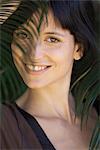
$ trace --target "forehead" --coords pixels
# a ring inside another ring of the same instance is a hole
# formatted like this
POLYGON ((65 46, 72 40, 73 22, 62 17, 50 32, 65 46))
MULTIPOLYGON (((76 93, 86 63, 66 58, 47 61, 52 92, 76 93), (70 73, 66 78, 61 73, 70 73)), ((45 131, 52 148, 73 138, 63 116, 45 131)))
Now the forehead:
POLYGON ((58 29, 64 31, 64 29, 62 29, 61 25, 57 19, 57 18, 54 17, 53 13, 49 8, 47 15, 45 13, 42 17, 42 12, 40 10, 37 12, 33 13, 31 17, 26 21, 28 22, 26 22, 22 25, 30 31, 33 29, 37 32, 38 32, 38 27, 41 33, 42 31, 43 33, 44 29, 45 31, 48 30, 54 30, 54 31, 58 29))

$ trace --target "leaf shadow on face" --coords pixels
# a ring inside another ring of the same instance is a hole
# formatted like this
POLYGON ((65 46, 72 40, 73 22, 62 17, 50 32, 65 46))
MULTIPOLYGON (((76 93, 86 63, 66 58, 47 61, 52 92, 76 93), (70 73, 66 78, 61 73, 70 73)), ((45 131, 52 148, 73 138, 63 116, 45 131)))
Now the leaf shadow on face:
MULTIPOLYGON (((0 43, 1 48, 0 57, 1 57, 0 70, 1 90, 1 101, 13 101, 21 95, 27 88, 23 81, 14 64, 12 56, 11 43, 13 42, 16 46, 23 54, 24 56, 30 50, 32 46, 35 48, 35 44, 33 44, 33 41, 36 41, 38 37, 41 25, 44 15, 46 15, 47 14, 46 9, 46 4, 41 2, 41 0, 39 1, 22 1, 16 10, 12 13, 12 10, 8 8, 9 6, 9 2, 2 1, 1 4, 3 11, 3 12, 6 11, 6 13, 2 13, 0 19, 1 17, 1 21, 3 21, 3 14, 7 15, 5 16, 7 17, 9 13, 10 15, 6 21, 5 20, 1 26, 1 32, 0 43), (32 37, 32 39, 21 42, 21 40, 15 37, 14 33, 19 27, 23 27, 23 30, 32 37), (35 15, 32 14, 36 13, 35 14, 35 15), (28 29, 27 27, 28 25, 28 29)), ((14 6, 14 2, 11 6, 11 2, 10 4, 10 8, 14 6)), ((18 56, 15 53, 17 59, 18 56)), ((19 60, 20 62, 20 60, 18 57, 19 60)))

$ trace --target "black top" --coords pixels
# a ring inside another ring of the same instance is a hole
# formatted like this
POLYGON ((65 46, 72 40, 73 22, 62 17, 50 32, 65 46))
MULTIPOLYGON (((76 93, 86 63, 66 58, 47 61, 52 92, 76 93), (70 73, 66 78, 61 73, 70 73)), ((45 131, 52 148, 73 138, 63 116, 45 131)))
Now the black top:
POLYGON ((56 150, 52 144, 43 130, 36 119, 35 120, 35 116, 34 118, 33 116, 22 109, 15 103, 15 105, 17 108, 27 121, 35 133, 43 149, 44 150, 56 150))

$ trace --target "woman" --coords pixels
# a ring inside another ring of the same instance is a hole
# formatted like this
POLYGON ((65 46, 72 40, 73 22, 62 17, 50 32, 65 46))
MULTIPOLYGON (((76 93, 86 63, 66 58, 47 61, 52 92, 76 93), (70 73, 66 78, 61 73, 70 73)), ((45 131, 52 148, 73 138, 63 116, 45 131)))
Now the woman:
POLYGON ((96 122, 97 114, 94 108, 91 109, 87 123, 83 120, 82 131, 80 128, 81 120, 79 116, 75 114, 75 99, 74 95, 71 90, 71 83, 78 73, 75 69, 75 66, 82 60, 83 62, 88 55, 89 52, 91 60, 89 60, 90 64, 87 64, 87 68, 95 58, 94 55, 95 44, 94 39, 94 31, 92 25, 93 20, 89 19, 89 16, 92 15, 92 7, 91 2, 85 1, 72 1, 49 1, 41 3, 40 6, 38 2, 28 1, 21 2, 18 8, 15 12, 3 25, 3 29, 13 20, 15 16, 18 16, 14 25, 10 30, 10 34, 12 34, 12 39, 11 46, 14 63, 24 82, 28 87, 26 91, 22 96, 17 99, 15 103, 3 104, 2 108, 1 123, 0 129, 1 131, 1 149, 29 149, 62 150, 70 149, 71 150, 79 149, 80 150, 84 149, 88 149, 93 130, 96 122), (86 6, 90 6, 91 9, 88 11, 86 6), (24 14, 23 18, 20 16, 24 14), (26 9, 28 11, 25 13, 26 9))

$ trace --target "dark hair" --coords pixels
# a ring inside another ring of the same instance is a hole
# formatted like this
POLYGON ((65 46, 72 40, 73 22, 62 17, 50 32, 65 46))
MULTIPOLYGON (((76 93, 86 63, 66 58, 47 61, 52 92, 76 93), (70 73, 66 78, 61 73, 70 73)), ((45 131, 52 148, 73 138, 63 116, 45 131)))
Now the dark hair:
POLYGON ((59 20, 60 23, 64 29, 69 29, 72 34, 74 35, 76 42, 82 43, 84 47, 84 56, 87 55, 87 52, 91 51, 91 56, 94 57, 94 52, 96 48, 95 35, 95 18, 93 6, 91 1, 89 0, 85 1, 77 0, 61 0, 63 1, 55 0, 50 0, 41 2, 41 0, 40 1, 36 1, 28 0, 29 1, 22 0, 17 10, 4 22, 3 26, 4 30, 11 33, 21 25, 27 21, 27 19, 31 17, 34 12, 38 10, 38 8, 44 9, 46 5, 52 9, 53 13, 55 18, 59 20), (9 28, 9 31, 6 29, 9 28))
POLYGON ((95 15, 93 3, 91 0, 82 1, 80 0, 61 0, 63 1, 55 0, 51 0, 49 4, 49 5, 53 12, 55 19, 57 18, 62 26, 62 28, 70 30, 70 32, 74 35, 75 41, 82 44, 84 48, 84 53, 83 58, 78 61, 74 61, 73 71, 72 76, 72 82, 76 80, 82 73, 88 69, 93 62, 95 62, 96 56, 96 48, 97 50, 96 43, 96 34, 95 15), (86 64, 85 68, 81 69, 82 67, 85 63, 87 63, 86 64))
MULTIPOLYGON (((57 19, 60 23, 62 27, 62 28, 70 30, 70 32, 74 35, 75 39, 75 41, 80 43, 83 44, 84 48, 84 55, 80 60, 76 61, 74 61, 74 65, 73 67, 71 85, 75 82, 73 81, 77 80, 84 72, 86 72, 90 66, 94 64, 96 60, 96 48, 97 50, 96 43, 96 33, 95 29, 96 29, 95 21, 95 17, 94 8, 92 2, 93 1, 88 0, 84 1, 80 0, 64 0, 60 1, 58 0, 34 1, 30 0, 24 1, 22 0, 17 10, 6 20, 2 26, 2 28, 5 32, 8 27, 9 27, 9 31, 11 35, 12 35, 13 31, 16 29, 22 24, 27 21, 27 19, 31 17, 34 12, 38 10, 38 8, 42 9, 44 14, 48 13, 47 12, 46 6, 51 9, 54 15, 55 19, 57 19)), ((74 92, 73 92, 74 94, 76 93, 74 92)), ((12 40, 12 36, 11 37, 12 40)))

